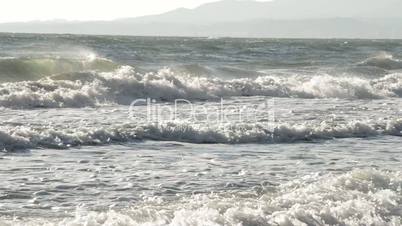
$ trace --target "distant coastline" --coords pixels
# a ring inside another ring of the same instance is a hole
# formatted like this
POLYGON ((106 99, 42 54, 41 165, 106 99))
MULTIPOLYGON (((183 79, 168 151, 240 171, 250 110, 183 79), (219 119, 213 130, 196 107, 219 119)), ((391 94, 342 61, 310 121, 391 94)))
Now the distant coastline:
POLYGON ((401 3, 389 0, 364 3, 360 0, 330 2, 334 5, 327 5, 327 2, 315 0, 305 0, 301 6, 298 1, 288 0, 278 0, 271 2, 224 0, 206 4, 194 9, 177 9, 163 14, 106 21, 73 21, 59 20, 4 23, 0 23, 0 32, 23 33, 106 35, 151 36, 186 37, 222 37, 245 38, 315 38, 324 39, 328 38, 361 39, 402 39, 402 20, 395 10, 401 3), (378 11, 378 4, 385 5, 378 11), (307 9, 311 11, 309 15, 305 15, 307 9), (362 8, 354 9, 354 5, 362 8))

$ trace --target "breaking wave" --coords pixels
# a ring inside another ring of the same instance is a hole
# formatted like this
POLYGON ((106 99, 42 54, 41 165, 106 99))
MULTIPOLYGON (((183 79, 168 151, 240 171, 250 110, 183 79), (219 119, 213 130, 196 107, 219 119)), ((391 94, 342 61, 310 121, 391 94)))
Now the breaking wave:
POLYGON ((174 201, 166 201, 161 198, 154 197, 139 203, 129 209, 121 210, 111 210, 103 212, 94 212, 88 211, 81 207, 77 209, 73 216, 62 219, 28 219, 0 220, 3 225, 90 225, 94 226, 107 225, 152 225, 156 226, 169 225, 197 226, 206 225, 276 225, 280 226, 297 225, 348 225, 352 226, 369 225, 400 225, 402 218, 402 213, 400 207, 402 203, 402 195, 401 191, 402 183, 402 176, 400 172, 391 172, 369 169, 348 172, 341 174, 309 175, 281 185, 273 189, 268 186, 262 188, 260 192, 255 192, 251 189, 240 194, 236 193, 200 194, 182 198, 174 201))
POLYGON ((83 107, 110 104, 120 104, 127 105, 137 98, 152 98, 163 101, 172 101, 179 98, 191 100, 213 100, 222 97, 245 96, 262 96, 300 98, 336 98, 359 99, 370 99, 402 96, 402 74, 398 73, 387 75, 381 78, 369 79, 354 77, 337 77, 328 75, 279 77, 281 76, 260 76, 256 78, 246 78, 226 80, 217 78, 196 77, 184 74, 178 74, 167 68, 155 72, 143 73, 136 72, 134 68, 129 66, 123 66, 112 72, 101 72, 89 71, 54 75, 35 81, 26 81, 0 84, 0 106, 10 108, 40 108, 83 107))
POLYGON ((373 57, 367 59, 360 64, 361 65, 371 66, 389 70, 402 69, 402 60, 396 59, 390 54, 385 52, 381 52, 381 53, 373 57))
POLYGON ((402 136, 402 120, 389 120, 391 121, 367 122, 363 122, 355 121, 343 123, 337 123, 325 121, 319 124, 281 124, 273 126, 268 126, 265 124, 227 124, 223 126, 205 125, 191 125, 187 123, 172 122, 160 124, 124 124, 111 126, 81 127, 70 128, 62 125, 56 125, 4 126, 0 127, 0 149, 11 150, 39 148, 66 148, 85 145, 103 145, 113 143, 129 142, 146 140, 165 141, 173 141, 193 143, 219 143, 228 144, 251 143, 278 143, 307 142, 317 140, 340 138, 370 137, 382 135, 398 136, 402 136))
POLYGON ((118 65, 109 60, 103 58, 99 58, 94 55, 89 55, 83 58, 66 58, 60 57, 38 58, 0 58, 0 82, 5 82, 28 81, 36 80, 55 74, 68 73, 84 71, 111 71, 117 68, 118 65))

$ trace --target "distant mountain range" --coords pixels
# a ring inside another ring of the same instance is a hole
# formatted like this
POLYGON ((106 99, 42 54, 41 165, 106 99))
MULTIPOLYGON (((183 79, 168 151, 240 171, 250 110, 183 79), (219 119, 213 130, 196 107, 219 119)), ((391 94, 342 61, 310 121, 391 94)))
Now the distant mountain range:
POLYGON ((52 33, 94 34, 117 35, 184 36, 206 36, 255 37, 290 38, 402 38, 402 17, 400 11, 402 7, 402 0, 277 0, 265 2, 261 2, 250 0, 223 0, 216 2, 205 4, 193 9, 180 8, 163 14, 132 18, 127 18, 110 21, 72 22, 58 20, 54 21, 17 23, 10 23, 0 24, 0 32, 52 33))

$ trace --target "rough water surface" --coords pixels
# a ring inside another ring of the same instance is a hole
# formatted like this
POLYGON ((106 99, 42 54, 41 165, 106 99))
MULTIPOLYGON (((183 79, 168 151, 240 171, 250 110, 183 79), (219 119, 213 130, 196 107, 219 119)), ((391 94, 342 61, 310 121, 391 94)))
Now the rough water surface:
POLYGON ((293 225, 373 225, 402 225, 402 147, 402 42, 397 40, 299 40, 176 38, 9 34, 0 34, 0 179, 0 225, 88 225, 168 225, 177 226, 234 225, 238 226, 293 225))

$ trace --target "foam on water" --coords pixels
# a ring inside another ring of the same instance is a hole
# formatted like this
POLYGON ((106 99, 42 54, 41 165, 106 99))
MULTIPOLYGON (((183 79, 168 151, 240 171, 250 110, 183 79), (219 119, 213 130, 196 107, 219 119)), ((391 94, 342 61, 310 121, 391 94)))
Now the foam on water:
POLYGON ((270 129, 267 125, 258 123, 252 124, 242 124, 236 123, 219 126, 198 124, 178 123, 173 122, 156 124, 126 124, 110 126, 84 127, 86 126, 71 128, 59 125, 48 125, 14 126, 11 127, 5 126, 0 127, 0 149, 13 150, 35 148, 41 147, 48 148, 66 148, 84 145, 102 145, 112 143, 147 140, 166 141, 174 141, 194 143, 224 143, 228 144, 251 143, 279 143, 302 142, 325 139, 367 137, 382 135, 402 136, 402 120, 392 120, 390 121, 379 121, 375 122, 369 121, 354 121, 342 123, 338 123, 326 121, 316 124, 307 123, 290 125, 291 124, 280 124, 270 129))
POLYGON ((352 226, 369 225, 377 226, 388 225, 400 225, 402 221, 402 213, 401 209, 402 201, 402 176, 400 172, 390 172, 375 170, 357 170, 339 175, 333 174, 320 175, 316 173, 281 185, 273 190, 266 187, 259 192, 251 191, 239 193, 221 193, 205 195, 194 195, 190 197, 185 197, 175 201, 164 201, 163 198, 154 197, 135 205, 129 209, 100 212, 87 211, 83 208, 78 208, 73 217, 61 219, 43 219, 39 218, 16 220, 2 220, 2 225, 56 225, 77 226, 84 225, 89 226, 112 225, 130 226, 137 225, 151 225, 155 226, 172 225, 192 226, 211 225, 278 225, 282 226, 299 225, 348 225, 352 226))
POLYGON ((0 191, 0 225, 65 225, 69 226, 128 225, 182 225, 291 226, 322 225, 381 226, 402 224, 402 185, 400 140, 402 136, 402 85, 401 42, 397 40, 312 40, 210 39, 146 37, 0 34, 0 106, 1 110, 0 137, 2 187, 0 191), (155 98, 162 107, 173 107, 175 98, 191 100, 193 105, 217 116, 217 121, 197 112, 194 120, 188 118, 186 104, 180 105, 179 121, 156 119, 161 123, 148 123, 148 106, 127 106, 137 98, 155 98), (275 119, 259 107, 275 98, 275 119), (241 109, 253 116, 236 118, 241 109), (221 96, 226 107, 221 112, 219 108, 221 96), (228 119, 221 121, 217 113, 222 113, 228 119), (366 58, 384 50, 388 51, 366 58))
POLYGON ((303 76, 294 75, 289 77, 267 76, 261 76, 254 79, 248 78, 225 80, 217 78, 195 77, 184 74, 177 74, 168 68, 160 70, 155 73, 151 72, 143 74, 135 71, 131 66, 124 66, 113 72, 80 72, 49 77, 36 81, 29 81, 0 84, 0 106, 11 108, 32 108, 43 107, 48 108, 93 106, 107 104, 129 104, 137 98, 152 98, 164 101, 172 101, 178 98, 192 100, 213 100, 222 97, 247 96, 259 96, 305 98, 332 98, 371 99, 391 97, 400 97, 402 93, 402 74, 397 73, 374 79, 367 79, 356 77, 337 77, 329 75, 303 76))

